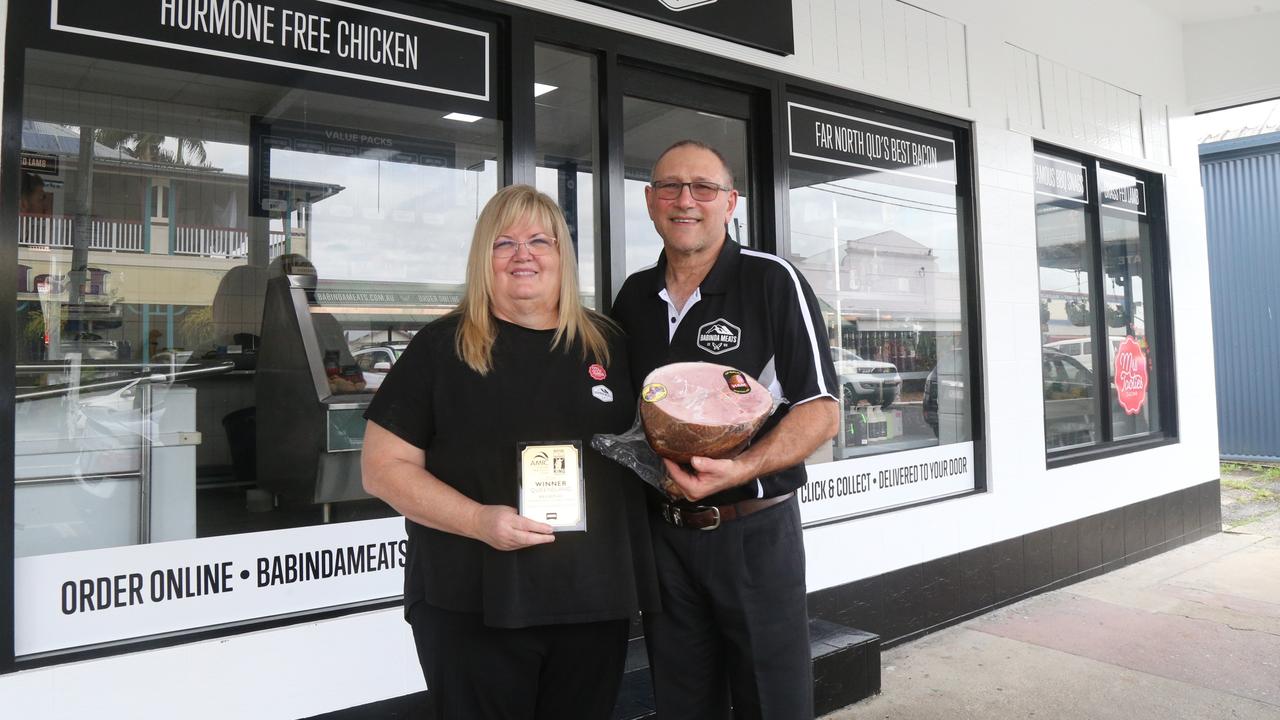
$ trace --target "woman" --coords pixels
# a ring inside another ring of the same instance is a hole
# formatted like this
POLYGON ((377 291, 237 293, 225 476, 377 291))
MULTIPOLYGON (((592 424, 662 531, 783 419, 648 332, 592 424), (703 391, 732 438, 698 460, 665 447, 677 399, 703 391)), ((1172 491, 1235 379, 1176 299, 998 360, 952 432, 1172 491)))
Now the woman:
POLYGON ((634 400, 622 338, 610 321, 580 305, 576 265, 565 220, 552 199, 527 186, 513 186, 496 193, 478 218, 469 255, 464 299, 454 311, 418 332, 370 404, 362 464, 364 487, 406 516, 408 532, 405 608, 438 717, 477 720, 488 718, 609 718, 621 678, 631 615, 656 607, 655 582, 641 482, 590 448, 593 433, 625 431, 634 418, 634 400), (520 478, 536 470, 518 448, 561 449, 576 442, 581 459, 586 531, 553 532, 552 525, 517 514, 520 478))

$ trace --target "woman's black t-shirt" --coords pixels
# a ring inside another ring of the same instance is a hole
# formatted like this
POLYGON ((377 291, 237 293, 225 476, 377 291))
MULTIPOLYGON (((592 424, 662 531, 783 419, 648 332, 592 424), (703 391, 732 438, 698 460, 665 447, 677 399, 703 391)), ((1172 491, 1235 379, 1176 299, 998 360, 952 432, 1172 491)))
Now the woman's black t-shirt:
POLYGON ((509 628, 627 618, 638 610, 657 609, 656 584, 642 481, 629 470, 601 456, 590 445, 592 434, 624 432, 634 421, 635 403, 623 338, 611 332, 610 365, 593 369, 594 358, 583 359, 580 346, 551 349, 554 330, 532 330, 500 320, 488 376, 477 374, 455 355, 455 335, 459 320, 451 314, 419 331, 377 392, 364 416, 425 452, 426 470, 478 503, 518 506, 517 442, 578 440, 582 443, 587 521, 586 532, 558 532, 553 543, 502 552, 481 542, 407 522, 408 544, 405 590, 405 610, 420 600, 451 611, 482 613, 486 625, 509 628))

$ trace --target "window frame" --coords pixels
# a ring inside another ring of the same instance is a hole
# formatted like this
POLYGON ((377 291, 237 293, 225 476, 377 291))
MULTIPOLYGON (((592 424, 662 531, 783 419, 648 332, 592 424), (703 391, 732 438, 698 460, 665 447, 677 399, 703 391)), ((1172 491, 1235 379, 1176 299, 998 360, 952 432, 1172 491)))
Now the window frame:
MULTIPOLYGON (((944 128, 954 134, 956 169, 955 193, 961 267, 959 278, 969 373, 970 413, 970 438, 973 448, 974 481, 972 489, 899 504, 874 508, 820 520, 805 522, 804 528, 819 527, 982 494, 989 490, 985 371, 981 267, 982 257, 978 218, 980 210, 977 195, 978 184, 973 124, 952 117, 800 78, 788 78, 775 96, 774 142, 776 151, 775 191, 779 196, 778 231, 771 240, 790 237, 790 184, 791 164, 788 104, 811 102, 827 108, 837 107, 866 119, 927 132, 944 128)), ((765 249, 785 258, 790 243, 779 240, 765 249)), ((891 457, 895 452, 870 453, 866 458, 891 457)))
MULTIPOLYGON (((592 54, 597 60, 598 149, 603 166, 597 171, 596 212, 596 272, 602 310, 607 311, 613 297, 605 291, 626 276, 621 261, 624 195, 621 167, 622 101, 626 73, 638 68, 748 94, 753 126, 748 135, 749 153, 755 164, 750 181, 759 181, 752 207, 752 245, 777 254, 789 231, 789 167, 787 101, 794 93, 821 97, 893 119, 904 118, 953 128, 957 133, 957 200, 961 221, 961 248, 966 266, 961 278, 969 347, 975 482, 973 490, 806 525, 825 525, 978 494, 987 491, 985 400, 976 163, 972 122, 768 68, 762 68, 674 44, 489 0, 447 3, 424 0, 413 7, 494 24, 491 102, 502 125, 500 184, 534 183, 536 170, 532 58, 536 42, 592 54)), ((231 623, 20 657, 14 655, 14 536, 0 531, 0 674, 199 642, 400 606, 400 597, 312 610, 287 616, 259 617, 231 623)), ((26 51, 33 48, 66 53, 49 31, 47 6, 42 2, 8 6, 3 90, 5 139, 0 145, 0 180, 7 202, 0 202, 0 226, 17 228, 20 133, 12 132, 22 121, 26 51)), ((115 44, 107 39, 85 38, 73 54, 289 86, 302 82, 293 71, 192 56, 178 51, 115 44)), ((15 400, 11 392, 0 392, 0 457, 14 457, 15 400)), ((0 470, 0 526, 13 529, 15 505, 13 465, 0 470)), ((0 305, 17 296, 16 249, 0 255, 0 305)), ((15 387, 14 348, 8 343, 0 347, 0 389, 15 387)), ((15 321, 11 313, 0 312, 0 332, 13 337, 15 321)), ((404 103, 419 96, 387 91, 387 100, 404 103)), ((319 84, 338 90, 356 81, 329 80, 319 84)))
MULTIPOLYGON (((1172 314, 1172 287, 1169 257, 1165 183, 1163 175, 1036 140, 1033 152, 1077 163, 1085 168, 1088 187, 1086 209, 1086 234, 1089 245, 1089 297, 1093 320, 1091 334, 1080 339, 1091 345, 1093 367, 1107 369, 1105 377, 1095 372, 1095 398, 1098 415, 1097 432, 1099 439, 1088 445, 1055 450, 1045 447, 1046 469, 1053 469, 1178 443, 1180 439, 1178 427, 1174 333, 1172 314), (1103 254, 1103 214, 1101 191, 1098 181, 1099 170, 1108 170, 1135 176, 1145 182, 1150 253, 1150 298, 1145 301, 1148 322, 1154 331, 1155 341, 1149 346, 1148 354, 1157 356, 1154 397, 1160 408, 1159 428, 1144 435, 1115 439, 1112 418, 1114 403, 1108 356, 1112 345, 1105 320, 1105 303, 1095 301, 1106 296, 1103 254)), ((1048 412, 1041 391, 1042 422, 1048 412)))

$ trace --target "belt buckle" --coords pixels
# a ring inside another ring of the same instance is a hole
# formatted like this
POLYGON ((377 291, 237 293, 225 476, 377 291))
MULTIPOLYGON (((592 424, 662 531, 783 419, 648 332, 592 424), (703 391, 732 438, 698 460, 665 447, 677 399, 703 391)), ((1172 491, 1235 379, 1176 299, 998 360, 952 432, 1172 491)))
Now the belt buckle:
POLYGON ((720 508, 717 506, 698 506, 695 511, 700 512, 710 509, 714 514, 714 524, 700 528, 700 530, 707 531, 718 529, 721 524, 721 517, 720 508))

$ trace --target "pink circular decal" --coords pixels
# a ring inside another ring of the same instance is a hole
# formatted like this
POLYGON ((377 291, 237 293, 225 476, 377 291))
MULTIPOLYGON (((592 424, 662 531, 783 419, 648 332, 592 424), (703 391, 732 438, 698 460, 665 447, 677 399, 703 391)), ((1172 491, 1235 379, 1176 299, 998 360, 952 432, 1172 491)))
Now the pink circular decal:
POLYGON ((1119 403, 1127 415, 1138 415, 1147 397, 1148 381, 1147 359, 1140 345, 1133 336, 1127 336, 1117 349, 1115 359, 1115 387, 1119 403))
POLYGON ((608 376, 603 366, 597 363, 590 365, 589 372, 590 377, 597 381, 602 381, 608 376))

